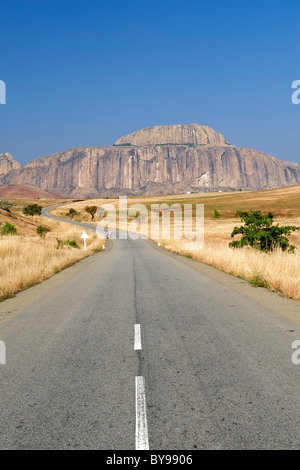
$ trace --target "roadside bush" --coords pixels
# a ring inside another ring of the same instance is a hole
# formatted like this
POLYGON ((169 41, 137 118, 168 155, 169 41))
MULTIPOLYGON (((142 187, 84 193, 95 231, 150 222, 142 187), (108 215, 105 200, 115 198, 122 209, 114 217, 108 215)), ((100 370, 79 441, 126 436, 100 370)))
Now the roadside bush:
POLYGON ((79 247, 76 241, 74 240, 69 240, 69 239, 65 241, 64 240, 63 244, 68 246, 72 246, 71 247, 79 249, 79 247))
POLYGON ((78 215, 78 213, 75 209, 71 208, 70 209, 67 213, 66 216, 68 216, 72 218, 76 215, 78 215))
POLYGON ((1 231, 1 235, 15 235, 17 234, 17 230, 15 226, 11 224, 7 223, 2 227, 1 231))
POLYGON ((63 246, 71 246, 71 247, 79 249, 79 247, 76 241, 77 240, 69 240, 64 241, 58 238, 56 238, 57 242, 57 249, 63 248, 63 246))
POLYGON ((229 247, 236 248, 241 248, 245 246, 250 246, 265 252, 270 252, 279 247, 283 252, 284 251, 294 252, 295 246, 289 244, 288 236, 294 231, 299 230, 300 227, 292 226, 285 226, 279 227, 279 224, 273 225, 274 214, 270 212, 263 216, 260 211, 237 211, 236 215, 241 217, 241 219, 244 223, 244 225, 240 227, 235 227, 231 234, 231 238, 238 234, 242 234, 242 238, 229 243, 229 247))
POLYGON ((214 210, 213 219, 219 219, 221 215, 217 210, 214 210))
POLYGON ((25 207, 24 207, 23 211, 24 215, 28 215, 32 216, 37 215, 41 215, 42 207, 36 204, 32 204, 25 207))
POLYGON ((269 284, 267 282, 262 275, 258 274, 254 276, 249 280, 250 284, 255 287, 259 287, 270 288, 269 284))
POLYGON ((42 225, 39 225, 36 230, 38 235, 42 238, 45 238, 46 233, 50 231, 51 230, 47 227, 42 225))

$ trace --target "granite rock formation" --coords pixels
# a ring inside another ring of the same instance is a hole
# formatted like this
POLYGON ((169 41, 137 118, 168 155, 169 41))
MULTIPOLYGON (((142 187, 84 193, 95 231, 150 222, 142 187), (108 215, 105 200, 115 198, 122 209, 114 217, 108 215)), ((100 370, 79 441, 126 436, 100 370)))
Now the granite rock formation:
POLYGON ((232 190, 258 190, 300 184, 300 165, 280 160, 258 151, 229 144, 222 135, 208 127, 195 124, 188 125, 158 126, 144 129, 118 139, 115 145, 110 147, 83 147, 75 148, 52 155, 36 159, 28 163, 23 168, 17 167, 11 168, 6 174, 0 173, 0 185, 9 184, 28 184, 72 198, 125 195, 176 193, 191 191, 232 190))
POLYGON ((7 153, 4 153, 0 154, 0 178, 2 175, 6 175, 9 172, 13 170, 17 170, 17 169, 21 168, 19 163, 15 161, 11 154, 7 153))

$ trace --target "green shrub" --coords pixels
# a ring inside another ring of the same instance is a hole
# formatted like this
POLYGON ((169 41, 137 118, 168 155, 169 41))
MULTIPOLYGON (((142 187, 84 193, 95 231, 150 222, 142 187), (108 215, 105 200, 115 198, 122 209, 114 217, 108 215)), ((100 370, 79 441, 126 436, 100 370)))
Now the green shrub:
POLYGON ((24 206, 23 213, 26 215, 34 216, 35 215, 41 215, 42 207, 36 204, 32 204, 25 207, 24 206))
POLYGON ((279 224, 273 225, 274 214, 270 212, 263 216, 260 211, 252 211, 248 212, 244 211, 237 211, 236 215, 241 217, 241 219, 244 223, 244 226, 239 227, 235 227, 231 234, 231 238, 238 234, 242 234, 242 238, 229 243, 229 247, 236 248, 240 248, 246 246, 250 246, 265 252, 270 252, 277 248, 279 248, 284 251, 294 252, 295 246, 289 244, 288 236, 294 231, 300 229, 300 227, 292 226, 285 226, 279 227, 279 224))
POLYGON ((75 210, 76 209, 71 208, 70 209, 66 215, 71 217, 72 218, 79 213, 75 210))
POLYGON ((7 223, 2 227, 1 231, 1 235, 15 235, 17 234, 17 230, 15 226, 11 224, 7 223))
POLYGON ((58 238, 56 238, 57 242, 57 249, 63 248, 63 246, 71 246, 71 247, 79 249, 79 247, 76 241, 67 239, 69 240, 64 241, 58 238))
POLYGON ((79 250, 79 247, 76 241, 75 240, 71 240, 67 239, 69 240, 63 242, 64 245, 70 246, 74 248, 78 248, 79 250))
POLYGON ((217 210, 214 210, 213 219, 219 219, 221 215, 217 210))
POLYGON ((46 233, 50 231, 51 230, 47 227, 42 225, 39 225, 36 230, 38 234, 41 238, 45 238, 46 233))
POLYGON ((251 285, 255 287, 259 287, 270 288, 269 284, 268 284, 262 276, 258 274, 258 275, 253 276, 250 281, 249 281, 251 285))

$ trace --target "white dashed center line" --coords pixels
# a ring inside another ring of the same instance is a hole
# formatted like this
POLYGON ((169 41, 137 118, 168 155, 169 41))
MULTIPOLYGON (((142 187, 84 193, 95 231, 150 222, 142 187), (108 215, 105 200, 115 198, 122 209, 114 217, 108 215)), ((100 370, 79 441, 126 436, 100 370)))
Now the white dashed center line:
POLYGON ((134 350, 140 350, 142 349, 141 342, 141 333, 140 324, 135 324, 134 327, 134 350))
POLYGON ((135 377, 136 399, 136 425, 135 442, 136 450, 149 450, 148 433, 146 410, 145 384, 144 377, 140 376, 135 377))

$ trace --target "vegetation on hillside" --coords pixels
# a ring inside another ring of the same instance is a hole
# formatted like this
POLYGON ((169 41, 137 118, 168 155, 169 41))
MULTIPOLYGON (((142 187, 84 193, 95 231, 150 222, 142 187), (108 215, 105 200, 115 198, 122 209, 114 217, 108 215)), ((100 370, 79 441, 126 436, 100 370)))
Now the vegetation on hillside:
POLYGON ((32 216, 37 215, 41 215, 42 208, 40 205, 36 204, 31 204, 29 205, 24 207, 23 211, 24 215, 32 216))
POLYGON ((7 223, 5 223, 2 228, 1 230, 1 234, 2 236, 9 235, 15 235, 17 234, 17 230, 15 226, 11 224, 7 223))
MULTIPOLYGON (((48 219, 36 214, 29 218, 25 216, 24 211, 26 207, 35 205, 33 200, 17 200, 5 201, 0 199, 0 257, 1 261, 0 268, 0 301, 13 296, 18 292, 40 282, 83 258, 101 250, 104 241, 98 239, 94 232, 89 232, 89 243, 87 243, 87 251, 84 251, 82 241, 80 237, 82 232, 78 227, 48 219), (63 242, 58 250, 57 237, 63 242), (10 209, 10 213, 4 210, 6 206, 10 209)), ((44 200, 41 205, 46 206, 54 205, 57 201, 44 200)))

